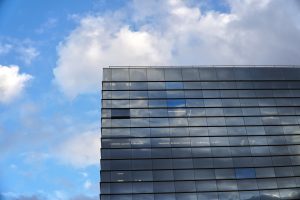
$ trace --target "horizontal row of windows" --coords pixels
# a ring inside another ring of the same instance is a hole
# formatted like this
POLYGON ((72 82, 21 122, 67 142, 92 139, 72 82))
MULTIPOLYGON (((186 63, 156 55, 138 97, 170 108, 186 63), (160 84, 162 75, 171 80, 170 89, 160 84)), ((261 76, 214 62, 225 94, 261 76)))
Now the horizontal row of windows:
POLYGON ((177 98, 270 98, 277 97, 275 98, 296 97, 300 97, 300 90, 242 90, 184 90, 169 90, 165 91, 102 91, 102 99, 154 99, 177 98))
POLYGON ((183 193, 177 192, 179 193, 161 194, 136 194, 130 195, 132 194, 116 195, 101 195, 101 200, 159 200, 268 200, 291 199, 300 199, 300 195, 299 188, 295 188, 293 189, 282 189, 276 190, 268 189, 270 190, 250 191, 228 192, 210 192, 188 193, 183 193))
POLYGON ((153 81, 159 81, 190 80, 300 80, 300 68, 286 68, 268 67, 270 68, 261 67, 255 68, 251 67, 247 68, 243 67, 208 67, 186 68, 127 68, 122 67, 118 68, 104 68, 103 73, 103 80, 106 81, 146 81, 144 80, 153 81))
POLYGON ((177 137, 188 136, 192 137, 196 136, 237 136, 232 138, 229 138, 230 142, 233 140, 242 140, 240 144, 244 143, 244 140, 247 139, 245 135, 278 135, 296 135, 300 134, 300 127, 296 125, 290 126, 282 125, 284 126, 244 126, 222 127, 186 127, 168 128, 170 127, 162 128, 164 127, 156 128, 102 128, 102 133, 101 131, 102 138, 116 138, 133 137, 131 138, 140 137, 177 137), (242 136, 241 138, 237 137, 242 136))
POLYGON ((219 137, 220 136, 210 137, 203 136, 201 137, 180 137, 172 138, 168 137, 164 138, 163 137, 157 138, 130 138, 102 139, 102 148, 132 148, 169 147, 187 147, 210 146, 236 146, 259 145, 287 145, 300 144, 300 135, 290 135, 282 136, 276 135, 278 136, 259 136, 237 137, 233 136, 229 137, 225 136, 219 137))
POLYGON ((293 146, 266 146, 244 147, 203 147, 199 148, 195 147, 191 148, 151 148, 129 149, 102 149, 101 156, 102 159, 140 159, 163 158, 199 158, 228 157, 263 156, 293 155, 300 155, 300 145, 293 146))
POLYGON ((173 81, 171 82, 103 82, 102 88, 104 91, 129 90, 178 90, 184 89, 185 90, 245 90, 295 90, 300 89, 300 81, 262 81, 264 82, 256 81, 225 81, 227 82, 219 81, 192 81, 194 82, 188 81, 183 82, 179 81, 173 81))
POLYGON ((287 166, 300 165, 300 156, 273 156, 271 157, 257 157, 219 158, 188 158, 150 159, 128 160, 101 160, 101 170, 107 170, 111 171, 118 170, 148 170, 171 169, 177 169, 214 168, 218 168, 255 167, 268 167, 287 166))
POLYGON ((157 100, 102 100, 102 107, 105 108, 160 108, 169 107, 176 108, 178 107, 183 108, 188 107, 192 108, 201 107, 259 107, 257 106, 264 107, 289 106, 293 106, 300 107, 300 98, 266 98, 264 99, 227 99, 227 103, 225 99, 179 99, 157 100))
POLYGON ((200 192, 223 191, 227 191, 250 190, 268 189, 287 188, 293 188, 300 187, 300 178, 289 177, 287 178, 270 178, 251 180, 216 180, 194 181, 186 181, 164 182, 148 182, 128 183, 130 182, 122 183, 101 183, 101 194, 111 194, 146 193, 157 193, 180 192, 200 192))
MULTIPOLYGON (((269 116, 267 117, 235 117, 230 118, 224 117, 199 117, 177 118, 138 118, 124 119, 120 118, 116 119, 102 119, 102 127, 106 128, 107 127, 113 127, 117 128, 117 127, 121 128, 132 127, 195 127, 200 126, 205 127, 214 126, 218 127, 225 126, 256 126, 258 127, 264 125, 298 125, 300 124, 300 117, 288 116, 279 116, 281 117, 273 116, 269 116)), ((264 128, 261 127, 256 134, 264 134, 259 132, 264 132, 264 128)), ((248 127, 245 128, 248 129, 248 127)))
POLYGON ((170 181, 193 180, 210 180, 241 179, 247 179, 285 177, 291 177, 300 176, 300 166, 296 166, 294 167, 275 167, 263 168, 244 168, 222 169, 201 169, 179 170, 174 170, 138 171, 111 171, 101 172, 101 182, 140 182, 163 181, 170 181))
POLYGON ((184 91, 193 90, 225 90, 223 91, 230 90, 234 91, 245 90, 249 90, 258 91, 262 90, 269 91, 282 91, 282 92, 292 90, 300 90, 300 81, 294 82, 295 81, 287 82, 244 82, 246 81, 240 82, 238 81, 234 82, 230 82, 214 81, 212 82, 103 82, 102 91, 154 91, 177 90, 186 90, 184 91))
POLYGON ((161 109, 156 108, 148 109, 149 108, 137 109, 130 109, 126 108, 120 109, 102 109, 102 118, 114 118, 120 116, 126 116, 129 118, 138 118, 145 117, 143 118, 154 117, 199 117, 203 116, 208 117, 212 117, 210 116, 216 117, 220 116, 227 117, 226 119, 232 119, 228 117, 234 116, 237 117, 252 117, 283 116, 292 116, 295 118, 300 115, 300 107, 253 107, 249 108, 242 108, 238 109, 232 108, 167 108, 169 109, 159 108, 161 109))

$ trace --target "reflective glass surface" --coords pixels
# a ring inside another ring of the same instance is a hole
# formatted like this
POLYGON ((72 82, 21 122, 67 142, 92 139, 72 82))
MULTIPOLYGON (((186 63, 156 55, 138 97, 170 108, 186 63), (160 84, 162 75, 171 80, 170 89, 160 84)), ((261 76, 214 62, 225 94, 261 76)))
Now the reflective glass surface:
POLYGON ((258 68, 244 67, 228 67, 153 68, 125 67, 105 68, 103 74, 101 124, 101 200, 224 200, 231 200, 300 199, 300 72, 299 68, 265 67, 258 68))

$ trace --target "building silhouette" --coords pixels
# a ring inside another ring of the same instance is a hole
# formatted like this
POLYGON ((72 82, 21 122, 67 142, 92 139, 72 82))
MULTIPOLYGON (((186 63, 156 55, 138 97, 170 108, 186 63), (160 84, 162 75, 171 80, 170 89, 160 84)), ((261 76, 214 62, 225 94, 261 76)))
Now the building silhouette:
POLYGON ((102 93, 101 183, 101 200, 231 200, 300 199, 300 68, 289 66, 262 66, 258 67, 236 66, 215 66, 207 67, 114 67, 104 68, 103 74, 102 93))

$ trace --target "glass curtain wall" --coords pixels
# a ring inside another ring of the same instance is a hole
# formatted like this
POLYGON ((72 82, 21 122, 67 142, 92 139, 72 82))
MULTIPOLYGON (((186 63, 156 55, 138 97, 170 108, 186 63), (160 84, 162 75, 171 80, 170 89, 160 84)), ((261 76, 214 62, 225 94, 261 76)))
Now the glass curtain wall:
POLYGON ((300 68, 242 67, 205 67, 183 68, 105 68, 103 72, 102 96, 101 179, 101 200, 227 200, 282 199, 300 199, 300 68))

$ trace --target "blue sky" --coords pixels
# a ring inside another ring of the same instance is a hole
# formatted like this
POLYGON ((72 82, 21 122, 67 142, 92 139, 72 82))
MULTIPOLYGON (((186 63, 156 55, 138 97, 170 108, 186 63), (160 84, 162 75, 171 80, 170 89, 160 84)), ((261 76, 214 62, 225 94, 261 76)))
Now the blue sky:
POLYGON ((231 0, 217 1, 191 0, 187 1, 173 0, 64 0, 56 1, 24 0, 0 0, 0 166, 0 200, 57 200, 98 199, 99 190, 100 104, 101 68, 110 65, 173 65, 222 64, 300 64, 300 5, 297 1, 246 0, 231 0))

